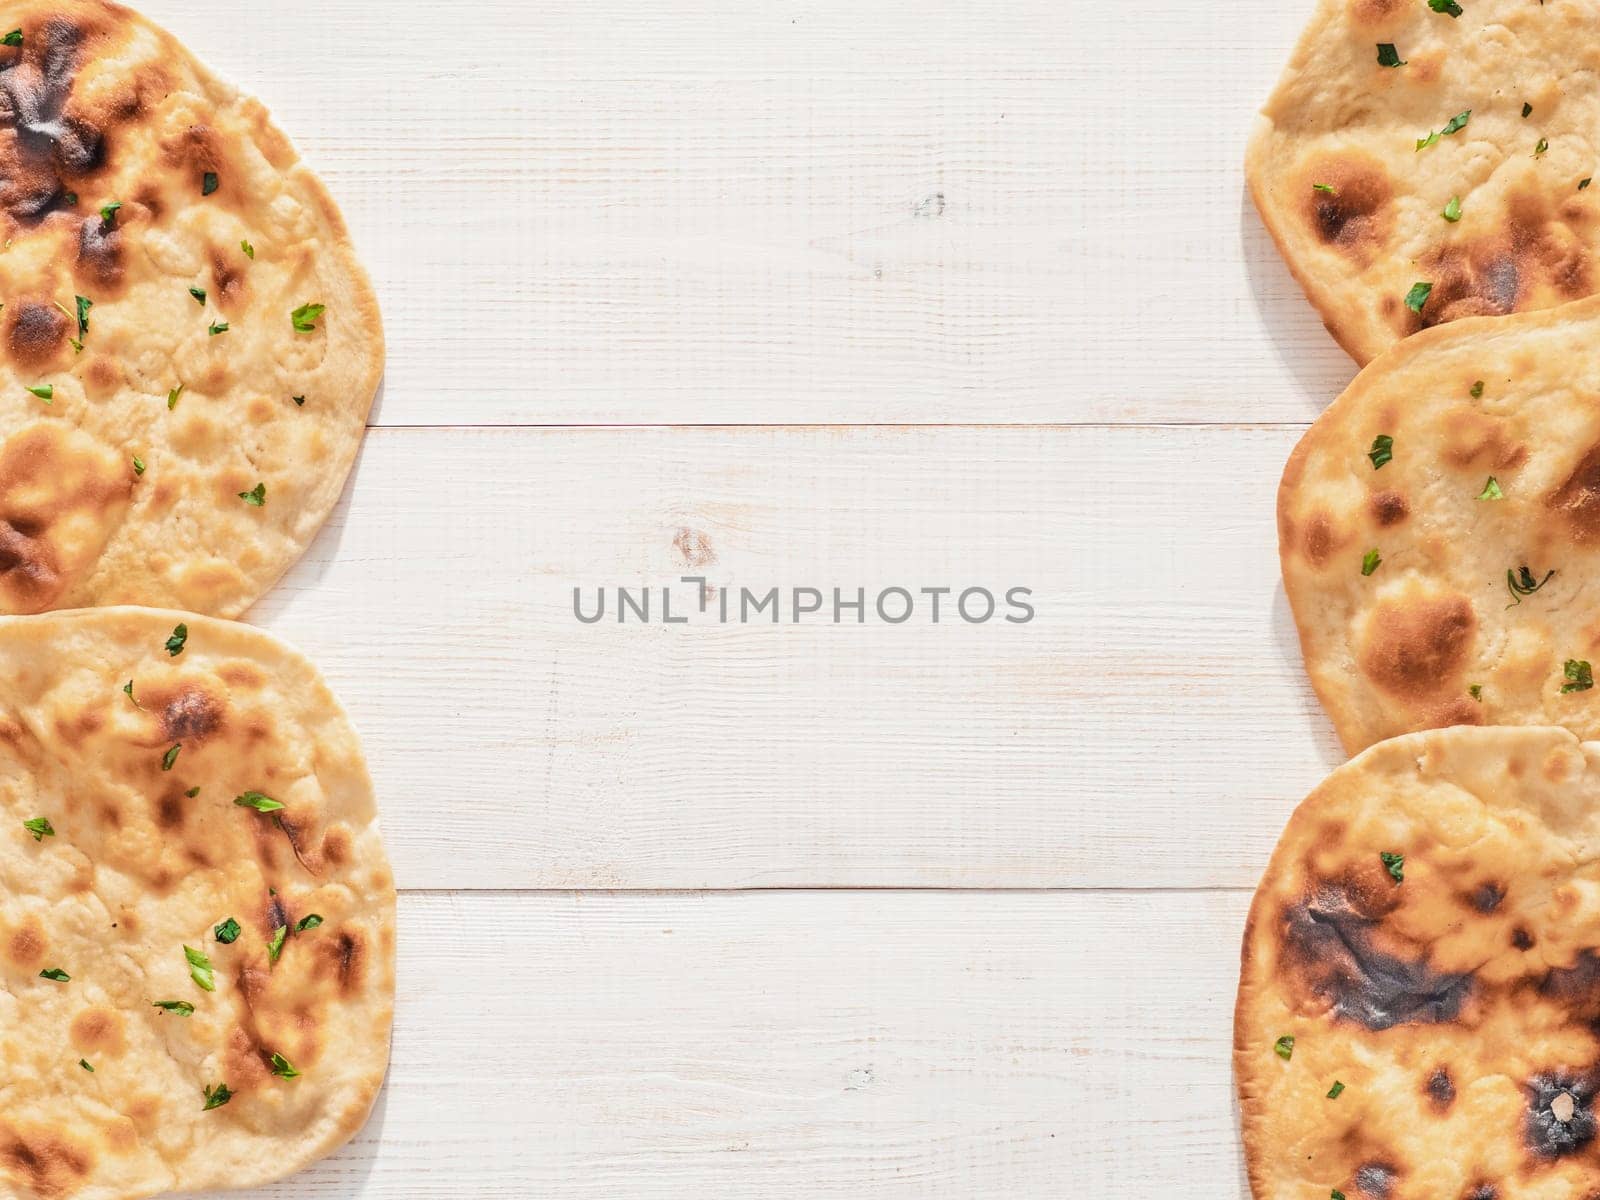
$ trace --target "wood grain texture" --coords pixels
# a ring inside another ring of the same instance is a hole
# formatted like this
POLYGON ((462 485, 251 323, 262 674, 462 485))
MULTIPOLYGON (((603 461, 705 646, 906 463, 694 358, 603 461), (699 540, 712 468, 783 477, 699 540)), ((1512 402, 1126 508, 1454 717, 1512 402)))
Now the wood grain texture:
POLYGON ((399 1016, 389 1085, 371 1125, 347 1151, 289 1182, 252 1194, 285 1200, 412 1197, 774 1200, 779 1197, 1032 1198, 1079 1196, 1134 1200, 1185 1190, 1219 1200, 1243 1197, 1229 1067, 1231 1011, 1246 896, 1047 893, 756 892, 701 895, 403 896, 400 913, 399 1016))
POLYGON ((1277 471, 1298 433, 1290 428, 1008 429, 375 430, 348 497, 306 559, 252 616, 309 652, 350 707, 371 758, 398 877, 404 886, 538 888, 801 886, 1251 886, 1289 810, 1340 756, 1306 683, 1278 578, 1272 508, 1277 471), (579 625, 571 611, 573 586, 673 584, 702 573, 715 588, 943 586, 1032 587, 1033 623, 579 625))
POLYGON ((468 0, 450 6, 447 34, 434 10, 303 0, 229 6, 224 18, 211 0, 150 0, 143 6, 225 76, 263 98, 340 200, 381 293, 389 337, 388 382, 373 420, 381 424, 601 423, 1302 421, 1316 414, 1354 373, 1282 267, 1242 190, 1243 142, 1306 16, 1303 4, 1156 0, 1131 21, 1124 7, 1080 0, 988 0, 937 6, 918 0, 812 0, 796 6, 696 0, 662 6, 574 1, 468 0))

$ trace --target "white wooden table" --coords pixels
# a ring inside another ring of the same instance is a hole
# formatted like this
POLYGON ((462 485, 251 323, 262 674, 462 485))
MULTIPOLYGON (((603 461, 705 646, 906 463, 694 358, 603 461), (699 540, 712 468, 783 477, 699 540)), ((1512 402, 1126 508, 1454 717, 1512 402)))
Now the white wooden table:
POLYGON ((1353 374, 1280 265, 1242 190, 1242 146, 1310 5, 1251 0, 1158 0, 1135 9, 1084 0, 677 0, 467 0, 442 7, 347 0, 148 0, 148 9, 222 74, 262 97, 339 198, 381 292, 390 346, 387 380, 346 499, 301 566, 251 615, 319 660, 365 735, 402 893, 399 1012, 390 1084, 369 1128, 345 1153, 265 1196, 322 1198, 1243 1197, 1228 1055, 1238 942, 1250 890, 1290 808, 1340 756, 1304 681, 1276 566, 1273 490, 1297 434, 1353 374), (1029 585, 1039 615, 1030 625, 589 627, 571 618, 573 586, 663 584, 688 572, 719 586, 1029 585))

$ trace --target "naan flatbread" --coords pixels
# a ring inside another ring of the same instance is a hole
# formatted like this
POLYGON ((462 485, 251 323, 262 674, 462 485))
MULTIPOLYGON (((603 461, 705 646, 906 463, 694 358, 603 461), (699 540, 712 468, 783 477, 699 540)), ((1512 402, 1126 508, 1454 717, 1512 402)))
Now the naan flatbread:
POLYGON ((1361 363, 1419 329, 1466 317, 1539 309, 1589 295, 1599 287, 1600 189, 1584 185, 1600 168, 1594 135, 1600 123, 1600 6, 1590 0, 1461 0, 1321 0, 1257 128, 1247 155, 1247 177, 1259 211, 1295 275, 1337 340, 1361 363), (1411 290, 1418 284, 1429 285, 1424 299, 1411 290))
POLYGON ((1244 940, 1236 1014, 1235 1066, 1248 1171, 1256 1200, 1348 1200, 1574 1198, 1600 1194, 1600 1151, 1595 1104, 1600 1085, 1600 861, 1600 747, 1557 729, 1467 729, 1418 733, 1379 744, 1333 773, 1294 813, 1257 890, 1244 940))
POLYGON ((382 369, 383 339, 377 303, 336 206, 259 104, 216 79, 172 37, 123 7, 94 0, 24 0, 7 6, 0 28, 0 405, 0 614, 118 603, 156 604, 230 617, 246 609, 298 557, 331 511, 353 461, 382 369))
POLYGON ((1418 335, 1371 363, 1307 432, 1288 462, 1279 492, 1278 515, 1282 574, 1311 679, 1349 752, 1400 732, 1453 724, 1558 724, 1600 739, 1600 689, 1589 686, 1600 661, 1600 625, 1593 599, 1600 582, 1600 357, 1587 349, 1600 343, 1600 297, 1541 312, 1465 321, 1418 335))
POLYGON ((378 833, 372 789, 356 736, 316 670, 297 654, 252 628, 155 609, 109 608, 0 621, 0 1196, 22 1200, 133 1200, 170 1191, 254 1185, 285 1176, 346 1142, 365 1123, 386 1070, 394 994, 395 887, 378 833))

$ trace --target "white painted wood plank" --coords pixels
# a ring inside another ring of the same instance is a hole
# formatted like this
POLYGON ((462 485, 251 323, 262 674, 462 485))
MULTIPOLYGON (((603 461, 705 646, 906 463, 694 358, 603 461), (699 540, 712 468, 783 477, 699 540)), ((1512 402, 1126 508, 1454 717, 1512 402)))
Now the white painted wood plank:
POLYGON ((330 529, 252 617, 304 648, 327 672, 365 735, 400 881, 407 887, 1066 886, 1250 886, 1288 811, 1341 756, 1305 681, 1275 562, 1275 480, 1298 430, 1237 428, 1083 429, 375 430, 330 529), (573 586, 672 584, 700 572, 717 588, 1032 587, 1033 623, 579 625, 570 612, 573 586))
POLYGON ((760 1200, 833 1197, 1143 1200, 1181 1190, 1222 1200, 1244 1197, 1228 1063, 1244 894, 1163 895, 756 892, 703 895, 402 896, 398 1020, 390 1081, 373 1124, 344 1154, 258 1196, 350 1200, 369 1198, 760 1200))
POLYGON ((145 0, 145 7, 220 71, 264 99, 339 197, 380 288, 389 332, 390 371, 375 421, 387 424, 685 422, 1307 420, 1354 372, 1290 281, 1243 194, 1243 144, 1311 6, 1254 0, 1157 0, 1136 10, 1092 0, 989 0, 932 6, 920 0, 818 0, 782 5, 716 0, 645 6, 620 0, 468 0, 438 8, 296 0, 216 6, 213 0, 145 0))

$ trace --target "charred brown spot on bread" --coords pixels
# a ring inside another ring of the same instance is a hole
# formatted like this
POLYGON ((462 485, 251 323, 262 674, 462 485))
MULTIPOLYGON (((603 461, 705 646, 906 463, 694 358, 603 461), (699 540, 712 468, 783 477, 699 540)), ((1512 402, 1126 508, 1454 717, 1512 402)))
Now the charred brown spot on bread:
POLYGON ((342 996, 348 999, 356 995, 361 991, 364 978, 367 956, 367 947, 364 939, 357 931, 346 929, 338 932, 334 937, 321 940, 318 944, 323 965, 330 970, 342 996))
POLYGON ((1369 1162, 1360 1166, 1355 1173, 1353 1183, 1359 1193, 1374 1200, 1386 1200, 1392 1193, 1398 1174, 1396 1168, 1386 1162, 1369 1162))
POLYGON ((1450 698, 1433 707, 1424 714, 1419 714, 1418 727, 1437 728, 1466 725, 1481 725, 1485 723, 1483 705, 1464 695, 1450 698))
POLYGON ((1327 1005, 1335 1019, 1353 1021, 1375 1031, 1405 1024, 1449 1023, 1457 1020, 1474 987, 1473 976, 1435 970, 1424 955, 1405 956, 1380 944, 1381 917, 1372 915, 1374 908, 1384 908, 1368 897, 1364 876, 1350 875, 1343 882, 1322 882, 1298 902, 1287 906, 1280 915, 1281 963, 1292 990, 1327 1005))
POLYGON ((34 223, 65 204, 65 180, 86 175, 99 167, 104 157, 100 130, 68 105, 85 35, 77 25, 60 16, 28 29, 20 52, 0 60, 0 205, 19 221, 34 223))
POLYGON ((1374 608, 1366 624, 1359 659, 1362 670, 1380 689, 1398 696, 1411 698, 1434 694, 1446 688, 1453 688, 1473 643, 1477 622, 1470 600, 1459 594, 1424 594, 1415 591, 1407 596, 1383 601, 1374 608))
POLYGON ((173 789, 166 792, 157 800, 155 807, 155 819, 158 826, 165 830, 173 830, 182 827, 187 814, 186 798, 182 791, 173 789))
POLYGON ((181 686, 169 697, 160 700, 160 718, 163 742, 202 742, 217 733, 225 721, 225 702, 214 696, 202 686, 193 683, 181 686))
POLYGON ((265 1054, 251 1031, 236 1024, 228 1033, 224 1055, 225 1072, 230 1086, 235 1093, 245 1092, 257 1088, 269 1080, 271 1075, 265 1054))
POLYGON ((1527 1111, 1524 1123, 1524 1143, 1535 1161, 1549 1162, 1579 1152, 1594 1140, 1597 1126, 1592 1104, 1597 1084, 1592 1071, 1576 1072, 1562 1067, 1535 1074, 1525 1085, 1527 1111))
POLYGON ((1600 958, 1590 949, 1578 954, 1570 967, 1552 967, 1539 985, 1540 994, 1572 1007, 1586 1007, 1600 1003, 1600 958))
POLYGON ((1511 939, 1513 947, 1519 950, 1526 950, 1532 948, 1535 943, 1535 939, 1527 929, 1519 926, 1513 930, 1511 939))
POLYGON ((1392 186, 1383 164, 1363 156, 1346 155, 1319 160, 1310 167, 1303 201, 1305 218, 1320 240, 1361 264, 1369 262, 1389 238, 1392 222, 1391 212, 1392 186))
POLYGON ((323 858, 330 865, 336 867, 347 865, 352 861, 352 840, 348 829, 343 826, 334 826, 325 833, 322 845, 323 858))
POLYGON ((92 1052, 115 1056, 124 1053, 127 1047, 125 1023, 123 1017, 114 1010, 102 1007, 92 1007, 83 1010, 71 1022, 69 1033, 74 1047, 85 1053, 92 1052))
POLYGON ((108 226, 97 214, 80 222, 77 258, 77 266, 80 273, 100 289, 115 289, 121 284, 124 272, 122 257, 123 232, 120 224, 108 226))
POLYGON ((1404 6, 1407 0, 1351 0, 1349 12, 1354 22, 1364 25, 1380 25, 1392 19, 1404 6))
POLYGON ((14 1176, 40 1200, 60 1200, 78 1190, 94 1165, 89 1151, 58 1132, 39 1130, 12 1130, 0 1127, 0 1159, 14 1176))
POLYGON ((1462 1200, 1499 1200, 1499 1193, 1495 1186, 1487 1183, 1479 1183, 1470 1186, 1464 1194, 1462 1200))
POLYGON ((1331 520, 1327 514, 1320 512, 1313 514, 1307 522, 1304 535, 1304 550, 1307 560, 1314 566, 1320 567, 1327 563, 1338 544, 1333 528, 1331 520))
POLYGON ((1404 495, 1392 488, 1374 493, 1371 497, 1369 503, 1373 517, 1380 526, 1388 527, 1403 521, 1409 514, 1409 507, 1404 495))
POLYGON ((1526 444, 1513 440, 1504 422, 1496 417, 1472 409, 1457 409, 1444 425, 1440 447, 1441 457, 1453 466, 1464 468, 1475 465, 1506 471, 1521 465, 1528 459, 1526 444))
POLYGON ((44 930, 37 919, 30 916, 11 932, 5 942, 5 953, 7 961, 17 968, 26 969, 34 967, 41 963, 48 944, 44 930))
POLYGON ((1506 894, 1504 887, 1492 882, 1485 882, 1474 889, 1471 898, 1472 905, 1478 912, 1486 914, 1494 912, 1503 901, 1506 894))
POLYGON ((132 490, 132 476, 123 461, 105 450, 86 435, 57 425, 41 423, 20 431, 0 446, 0 611, 35 612, 50 606, 99 545, 132 490))
POLYGON ((1448 1069, 1442 1066, 1435 1069, 1427 1078, 1424 1085, 1424 1090, 1433 1107, 1440 1112, 1448 1109, 1456 1097, 1456 1090, 1454 1082, 1448 1069))
POLYGON ((162 138, 163 157, 168 165, 199 175, 207 171, 219 172, 219 187, 225 183, 220 171, 221 156, 217 146, 217 135, 210 126, 197 122, 186 127, 177 134, 162 138))
POLYGON ((26 299, 15 304, 6 316, 6 338, 11 358, 22 365, 37 365, 54 357, 64 345, 68 332, 68 322, 66 316, 52 304, 26 299))
POLYGON ((1422 277, 1432 279, 1434 287, 1420 317, 1411 318, 1418 326, 1430 326, 1469 316, 1506 314, 1526 305, 1542 284, 1569 300, 1592 292, 1589 258, 1584 239, 1567 227, 1540 196, 1526 192, 1512 198, 1503 214, 1502 229, 1486 238, 1441 244, 1421 258, 1422 277))
POLYGON ((213 248, 210 253, 210 261, 213 293, 220 307, 228 311, 235 311, 247 302, 247 280, 244 272, 237 267, 229 257, 213 248))
POLYGON ((1590 543, 1600 536, 1600 443, 1589 449, 1563 483, 1546 500, 1547 506, 1564 517, 1574 540, 1581 543, 1590 543))

